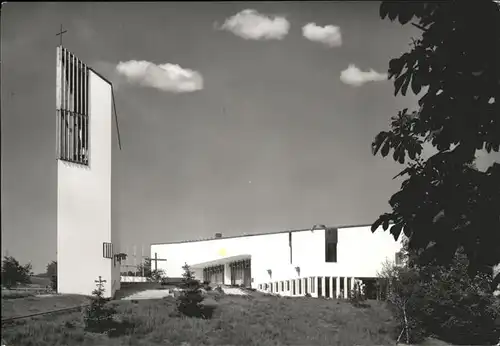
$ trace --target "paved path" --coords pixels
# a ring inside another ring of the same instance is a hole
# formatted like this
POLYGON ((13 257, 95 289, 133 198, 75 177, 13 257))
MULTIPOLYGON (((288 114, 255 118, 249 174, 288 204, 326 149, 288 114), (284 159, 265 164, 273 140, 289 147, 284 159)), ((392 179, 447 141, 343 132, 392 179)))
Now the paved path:
POLYGON ((248 295, 248 293, 243 290, 239 288, 231 287, 222 287, 222 291, 223 290, 225 294, 232 295, 248 295))
POLYGON ((160 299, 169 296, 173 296, 173 292, 170 291, 172 290, 166 289, 161 290, 157 289, 153 289, 155 290, 146 290, 138 292, 126 297, 122 298, 122 300, 132 300, 153 299, 160 299))

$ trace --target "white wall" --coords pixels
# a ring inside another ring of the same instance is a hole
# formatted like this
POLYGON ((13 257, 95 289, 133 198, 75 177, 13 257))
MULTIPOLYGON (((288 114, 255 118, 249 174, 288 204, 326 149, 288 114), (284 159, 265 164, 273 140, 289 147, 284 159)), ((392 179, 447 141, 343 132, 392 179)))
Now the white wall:
POLYGON ((105 285, 105 295, 109 296, 113 293, 111 289, 114 280, 119 281, 119 264, 116 270, 115 278, 112 278, 113 259, 103 258, 103 242, 112 242, 111 229, 111 128, 112 122, 111 85, 90 71, 89 80, 89 122, 90 158, 89 167, 68 163, 58 159, 57 212, 57 233, 58 289, 60 293, 82 294, 89 295, 96 287, 95 281, 100 276, 107 281, 105 285))
MULTIPOLYGON (((289 242, 289 232, 273 234, 230 238, 171 244, 151 245, 151 257, 157 252, 159 258, 166 258, 167 262, 158 262, 158 267, 166 270, 167 277, 180 277, 182 273, 182 265, 186 262, 191 265, 226 257, 248 254, 252 260, 252 269, 253 287, 261 283, 299 278, 295 268, 300 266, 300 277, 321 276, 375 277, 386 259, 394 260, 395 253, 401 248, 400 241, 396 242, 388 231, 378 230, 373 234, 370 230, 370 226, 339 228, 338 233, 337 263, 325 263, 325 230, 292 232, 292 249, 293 263, 290 265, 289 242), (272 278, 268 275, 267 269, 272 269, 272 278), (220 253, 222 249, 226 250, 224 255, 220 253)), ((195 272, 199 276, 199 271, 195 272)))
POLYGON ((245 254, 252 255, 252 268, 262 268, 257 272, 251 272, 255 282, 270 277, 267 273, 263 274, 262 272, 270 262, 266 254, 272 255, 275 265, 285 266, 288 260, 288 233, 281 233, 277 234, 262 235, 232 238, 223 238, 215 240, 208 240, 175 244, 151 245, 151 255, 153 258, 156 251, 158 258, 166 258, 167 262, 158 262, 158 268, 164 269, 168 277, 181 277, 183 272, 182 267, 186 261, 190 265, 196 264, 217 259, 245 254))

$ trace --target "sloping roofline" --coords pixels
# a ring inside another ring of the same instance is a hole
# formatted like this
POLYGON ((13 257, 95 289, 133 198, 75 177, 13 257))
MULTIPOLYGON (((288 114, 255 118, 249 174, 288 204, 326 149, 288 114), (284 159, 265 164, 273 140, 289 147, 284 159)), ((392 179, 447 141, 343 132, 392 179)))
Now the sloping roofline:
POLYGON ((113 86, 112 82, 110 81, 101 74, 96 71, 96 70, 91 67, 87 65, 87 68, 99 77, 104 81, 108 83, 109 85, 113 86))
MULTIPOLYGON (((207 241, 237 238, 255 236, 269 235, 285 233, 291 233, 298 232, 311 231, 314 226, 312 228, 304 229, 292 230, 280 231, 270 232, 266 232, 251 234, 224 237, 220 238, 212 238, 193 240, 175 241, 171 242, 157 243, 151 243, 150 246, 157 245, 167 245, 174 244, 189 243, 207 241)), ((327 227, 327 229, 341 229, 348 228, 363 227, 370 226, 373 224, 360 224, 356 225, 347 225, 341 226, 327 227)), ((323 229, 318 227, 317 229, 323 229)))

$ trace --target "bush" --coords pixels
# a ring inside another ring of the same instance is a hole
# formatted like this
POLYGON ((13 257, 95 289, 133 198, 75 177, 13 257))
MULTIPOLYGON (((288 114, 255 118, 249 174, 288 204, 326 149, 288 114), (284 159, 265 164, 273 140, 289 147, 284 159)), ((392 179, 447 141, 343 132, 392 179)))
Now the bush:
POLYGON ((388 299, 400 324, 401 336, 405 339, 406 343, 419 343, 424 337, 432 336, 453 344, 493 344, 499 341, 500 335, 500 326, 496 324, 500 317, 500 302, 491 291, 491 275, 480 274, 470 277, 467 273, 468 260, 460 250, 450 265, 446 266, 431 265, 419 266, 415 264, 403 267, 386 265, 383 275, 388 279, 388 299))
POLYGON ((356 307, 368 307, 369 305, 365 303, 366 299, 365 293, 364 291, 364 287, 360 281, 356 281, 354 284, 354 287, 350 295, 349 300, 352 305, 356 307))
POLYGON ((105 290, 103 286, 104 280, 103 281, 100 276, 96 284, 97 288, 92 293, 90 306, 86 309, 84 318, 85 330, 88 331, 98 333, 108 333, 113 331, 115 326, 113 318, 116 311, 112 306, 108 306, 109 299, 104 298, 103 294, 105 290))
POLYGON ((153 282, 160 283, 164 285, 165 285, 166 279, 166 275, 164 270, 162 269, 154 269, 156 270, 151 270, 149 274, 148 281, 153 282))
POLYGON ((56 292, 57 292, 57 275, 52 275, 51 278, 51 289, 56 292))
POLYGON ((182 285, 181 284, 182 291, 178 299, 177 309, 179 313, 188 317, 194 317, 203 318, 207 317, 203 314, 203 305, 201 304, 204 298, 201 292, 201 283, 197 280, 195 280, 192 272, 186 263, 183 267, 184 271, 182 285))
POLYGON ((208 281, 204 281, 203 283, 203 287, 205 290, 206 291, 211 291, 212 289, 211 285, 210 287, 210 282, 208 281))

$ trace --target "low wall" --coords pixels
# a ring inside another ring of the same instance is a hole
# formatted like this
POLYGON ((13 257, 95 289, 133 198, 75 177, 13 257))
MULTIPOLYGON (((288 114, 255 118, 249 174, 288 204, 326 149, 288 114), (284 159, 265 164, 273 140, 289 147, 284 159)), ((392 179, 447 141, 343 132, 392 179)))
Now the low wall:
POLYGON ((135 276, 120 276, 120 282, 148 282, 148 278, 147 277, 135 276))

